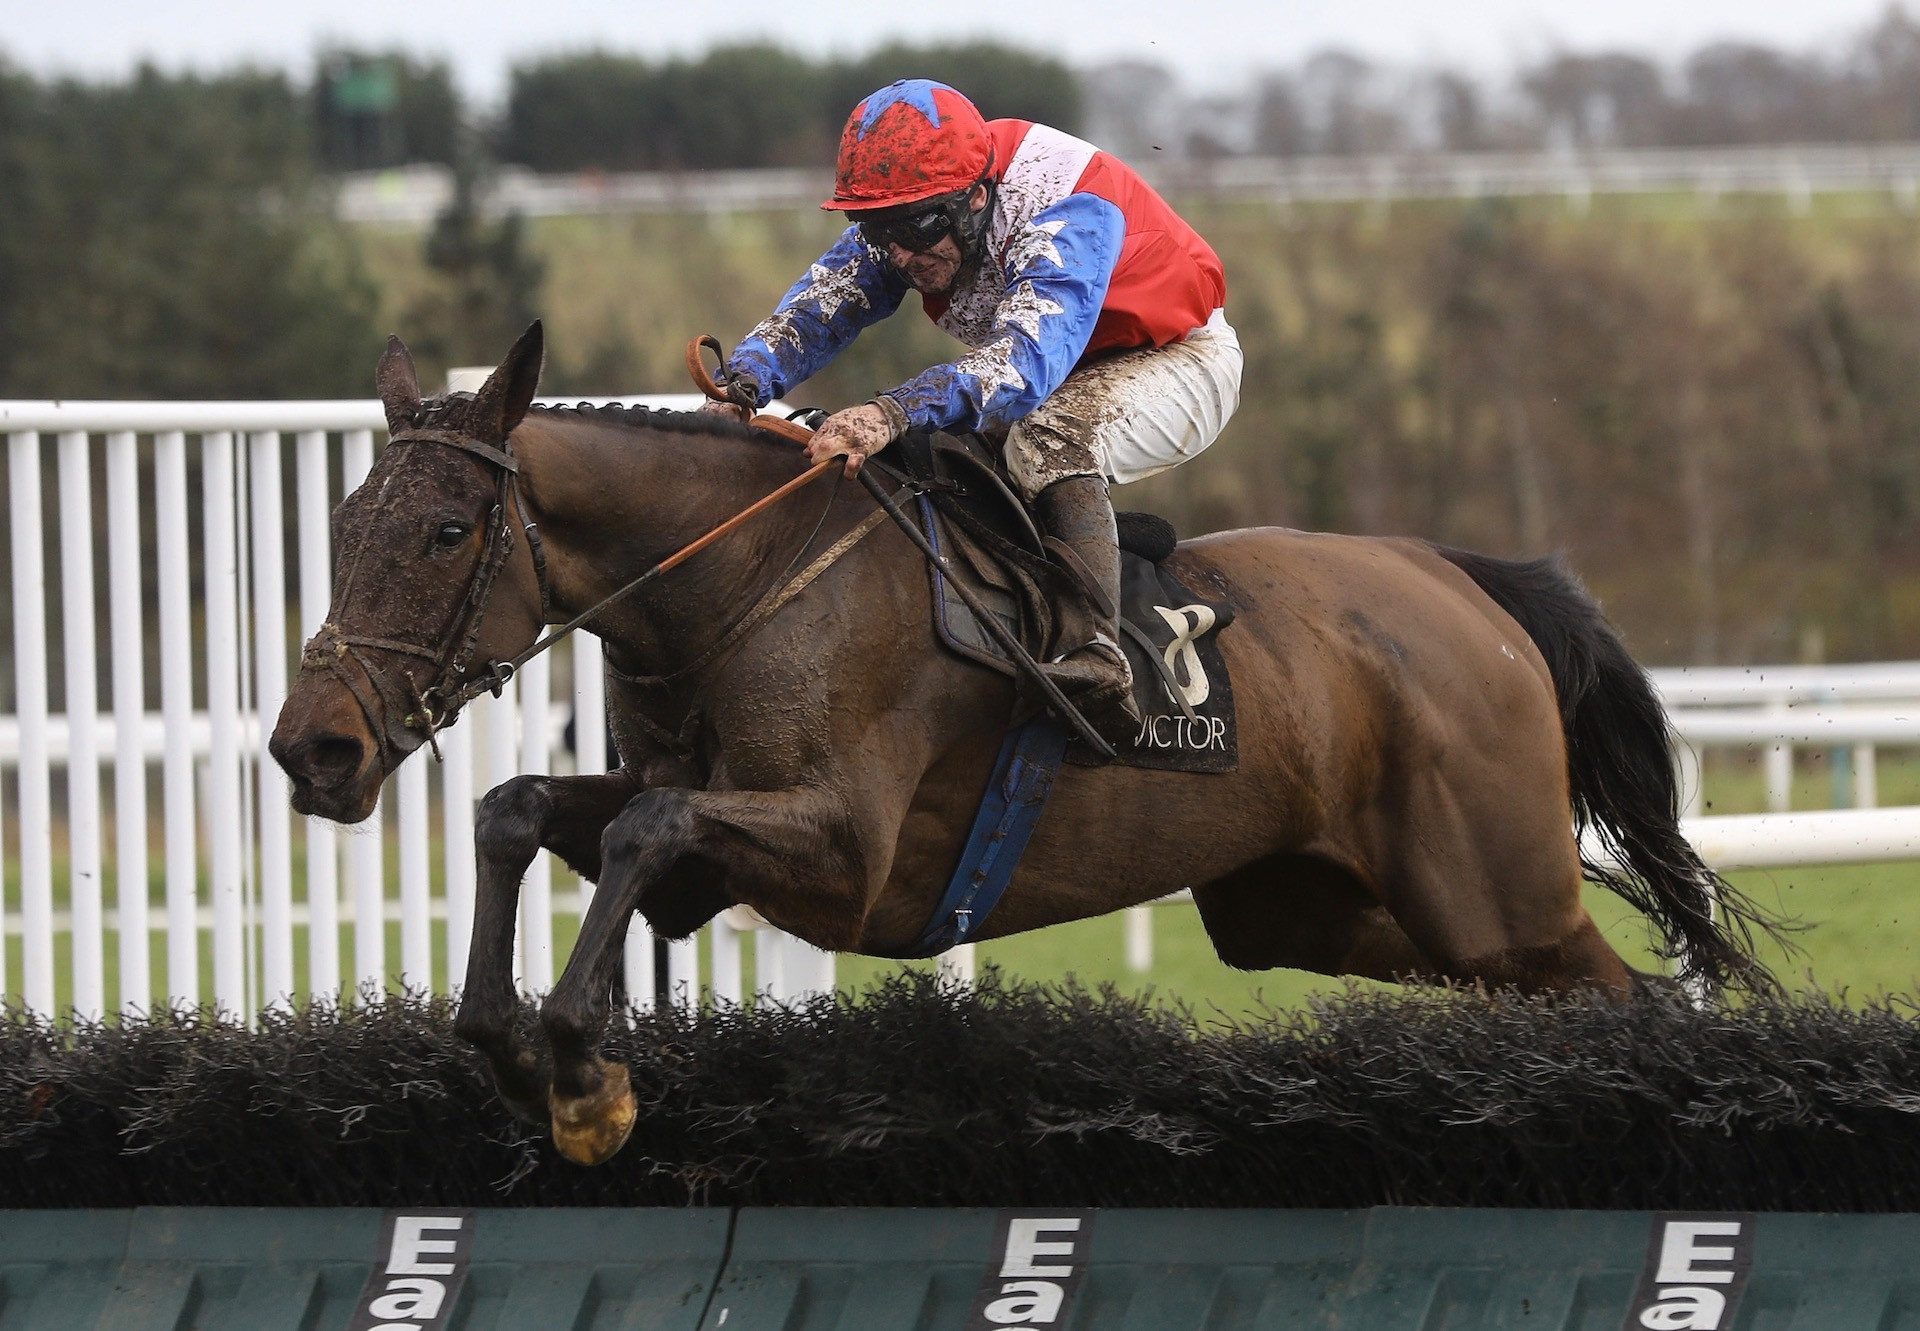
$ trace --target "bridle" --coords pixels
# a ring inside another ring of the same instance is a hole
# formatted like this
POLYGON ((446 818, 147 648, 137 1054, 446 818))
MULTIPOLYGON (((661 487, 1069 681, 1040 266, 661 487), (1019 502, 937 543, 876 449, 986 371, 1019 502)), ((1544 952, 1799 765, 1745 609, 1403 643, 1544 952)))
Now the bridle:
MULTIPOLYGON (((436 736, 469 700, 486 691, 498 695, 523 660, 490 663, 481 676, 466 679, 492 589, 512 550, 512 528, 508 518, 509 505, 515 512, 531 549, 543 620, 550 598, 544 550, 536 522, 528 521, 516 487, 520 463, 509 451, 446 429, 408 428, 391 435, 388 448, 430 442, 467 452, 494 467, 497 478, 496 502, 490 512, 482 554, 470 578, 451 632, 438 646, 343 632, 337 623, 327 621, 302 649, 301 667, 322 669, 339 679, 356 699, 371 731, 398 753, 408 754, 425 742, 440 756, 436 736), (424 688, 409 671, 402 671, 404 689, 363 652, 368 648, 395 652, 427 661, 434 673, 424 688), (379 698, 378 709, 359 680, 363 679, 379 698)), ((359 569, 357 553, 340 594, 344 600, 359 569)))
MULTIPOLYGON (((489 517, 485 544, 450 634, 440 647, 343 632, 335 622, 327 621, 302 650, 301 667, 324 670, 339 679, 356 699, 371 733, 402 756, 427 743, 441 759, 436 737, 471 700, 486 692, 497 696, 523 665, 561 640, 608 605, 674 567, 839 464, 837 457, 823 460, 654 565, 508 660, 495 660, 469 679, 469 668, 491 591, 513 548, 508 506, 515 510, 532 552, 543 623, 552 599, 538 524, 527 520, 517 487, 519 463, 511 452, 452 431, 409 427, 390 436, 389 447, 432 442, 467 452, 496 468, 498 493, 489 517), (397 652, 427 661, 435 671, 432 682, 422 688, 410 671, 402 671, 403 688, 363 652, 367 648, 397 652), (362 678, 379 700, 369 697, 362 678)), ((815 578, 876 526, 886 514, 876 511, 805 569, 776 587, 742 614, 714 646, 696 658, 696 666, 708 665, 815 578)), ((754 423, 801 443, 813 432, 788 421, 762 416, 754 423)), ((788 574, 811 545, 833 504, 832 497, 787 570, 788 574)), ((360 562, 357 554, 340 594, 349 593, 360 562)))

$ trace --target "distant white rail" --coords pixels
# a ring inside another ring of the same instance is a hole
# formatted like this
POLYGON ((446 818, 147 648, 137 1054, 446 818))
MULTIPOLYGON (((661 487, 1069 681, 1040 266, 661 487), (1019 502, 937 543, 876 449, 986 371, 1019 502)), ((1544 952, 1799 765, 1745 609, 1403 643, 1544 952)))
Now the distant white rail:
POLYGON ((1745 745, 1781 743, 1795 745, 1882 744, 1920 747, 1920 702, 1908 708, 1786 707, 1771 710, 1683 709, 1671 713, 1674 729, 1684 739, 1700 745, 1745 745))
POLYGON ((1668 709, 1784 703, 1920 700, 1920 661, 1856 664, 1662 668, 1650 672, 1657 691, 1668 709))
MULTIPOLYGON (((1135 163, 1155 186, 1176 196, 1251 199, 1276 203, 1361 202, 1380 204, 1412 199, 1557 196, 1582 206, 1596 196, 1680 191, 1710 198, 1731 194, 1770 194, 1804 207, 1816 193, 1885 192, 1910 211, 1920 205, 1920 143, 1883 144, 1801 144, 1706 148, 1464 153, 1429 152, 1284 158, 1237 157, 1135 163)), ((539 173, 507 166, 482 189, 480 207, 491 217, 511 212, 532 216, 761 210, 808 207, 830 192, 831 171, 780 168, 724 171, 539 173)), ((421 226, 430 222, 453 197, 452 171, 444 167, 420 165, 344 176, 336 187, 335 214, 346 221, 421 226)))

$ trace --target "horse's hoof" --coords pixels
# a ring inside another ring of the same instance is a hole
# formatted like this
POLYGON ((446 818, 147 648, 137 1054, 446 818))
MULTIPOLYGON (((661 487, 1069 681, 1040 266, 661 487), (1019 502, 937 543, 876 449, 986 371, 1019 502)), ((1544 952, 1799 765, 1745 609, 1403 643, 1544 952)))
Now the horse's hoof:
POLYGON ((604 1065, 601 1089, 587 1096, 567 1098, 550 1091, 551 1132, 557 1151, 572 1162, 590 1166, 603 1163, 621 1149, 632 1131, 637 1112, 626 1064, 615 1062, 604 1065))

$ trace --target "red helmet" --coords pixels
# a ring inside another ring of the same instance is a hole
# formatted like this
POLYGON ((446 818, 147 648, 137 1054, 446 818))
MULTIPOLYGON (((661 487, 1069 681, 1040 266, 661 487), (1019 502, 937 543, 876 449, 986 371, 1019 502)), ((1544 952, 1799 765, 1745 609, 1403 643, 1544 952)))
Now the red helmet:
POLYGON ((838 152, 835 196, 821 206, 824 210, 855 211, 898 207, 966 190, 986 176, 993 157, 986 125, 978 110, 964 95, 944 84, 924 79, 900 80, 870 95, 854 109, 845 127, 838 152))

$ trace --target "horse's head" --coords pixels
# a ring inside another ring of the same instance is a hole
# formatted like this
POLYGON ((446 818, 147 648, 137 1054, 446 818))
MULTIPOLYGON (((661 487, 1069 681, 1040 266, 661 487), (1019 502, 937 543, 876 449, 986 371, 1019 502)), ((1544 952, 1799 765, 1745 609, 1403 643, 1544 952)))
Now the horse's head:
POLYGON ((390 339, 375 376, 389 425, 390 443, 366 479, 332 514, 336 561, 332 602, 326 622, 308 643, 270 743, 271 754, 291 778, 293 808, 351 824, 370 815, 385 777, 455 714, 493 662, 510 657, 533 640, 543 621, 540 580, 528 547, 508 437, 524 416, 536 389, 542 361, 542 326, 534 323, 478 392, 422 401, 413 359, 398 338, 390 339))

